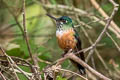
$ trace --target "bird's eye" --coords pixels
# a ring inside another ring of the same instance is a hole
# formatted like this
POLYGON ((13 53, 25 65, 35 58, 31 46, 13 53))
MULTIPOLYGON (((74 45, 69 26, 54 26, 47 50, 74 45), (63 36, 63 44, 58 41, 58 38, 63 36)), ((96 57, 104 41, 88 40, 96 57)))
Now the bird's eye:
POLYGON ((67 20, 62 20, 63 23, 67 23, 67 20))

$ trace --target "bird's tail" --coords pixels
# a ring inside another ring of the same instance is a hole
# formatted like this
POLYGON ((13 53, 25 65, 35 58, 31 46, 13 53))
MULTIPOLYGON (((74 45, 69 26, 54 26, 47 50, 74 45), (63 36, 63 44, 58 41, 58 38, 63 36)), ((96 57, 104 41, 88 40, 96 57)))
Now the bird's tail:
MULTIPOLYGON (((70 61, 78 68, 81 75, 85 75, 86 73, 86 72, 84 67, 78 63, 72 60, 70 61)), ((78 57, 84 61, 85 61, 84 53, 79 53, 81 54, 77 55, 78 57)))
MULTIPOLYGON (((79 70, 80 74, 84 75, 85 73, 86 75, 85 68, 83 66, 77 63, 77 66, 79 70)), ((84 61, 85 61, 84 53, 80 53, 78 57, 84 61)))

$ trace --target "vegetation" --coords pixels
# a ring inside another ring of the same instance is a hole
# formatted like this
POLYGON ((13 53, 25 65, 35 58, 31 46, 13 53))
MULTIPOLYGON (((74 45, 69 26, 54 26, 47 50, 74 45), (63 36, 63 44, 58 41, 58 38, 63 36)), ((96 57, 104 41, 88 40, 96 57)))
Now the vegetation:
MULTIPOLYGON (((68 16, 72 18, 74 25, 76 29, 79 33, 82 43, 82 47, 85 51, 86 63, 90 66, 96 71, 100 73, 104 76, 110 79, 116 80, 120 79, 120 43, 120 7, 113 4, 112 0, 0 0, 0 80, 47 80, 51 75, 54 79, 52 80, 82 80, 86 79, 91 80, 96 80, 100 78, 102 78, 98 75, 93 73, 94 71, 93 72, 88 69, 86 69, 87 73, 87 78, 85 75, 83 76, 78 73, 76 68, 72 65, 68 58, 72 59, 70 58, 72 57, 67 57, 63 62, 58 59, 63 59, 62 55, 63 51, 59 48, 56 38, 55 31, 56 33, 56 26, 55 21, 54 21, 45 14, 50 14, 55 17, 68 16), (96 44, 95 43, 96 41, 105 28, 106 26, 106 30, 105 32, 96 44), (92 51, 93 49, 93 53, 89 59, 88 54, 89 56, 92 51), (118 7, 118 12, 114 11, 114 9, 117 9, 118 7), (86 48, 90 48, 86 52, 86 48), (111 14, 115 12, 115 14, 111 15, 111 14), (57 66, 56 67, 57 64, 61 64, 57 66), (99 8, 96 7, 99 6, 99 8)), ((116 4, 120 4, 120 0, 114 0, 116 4)))

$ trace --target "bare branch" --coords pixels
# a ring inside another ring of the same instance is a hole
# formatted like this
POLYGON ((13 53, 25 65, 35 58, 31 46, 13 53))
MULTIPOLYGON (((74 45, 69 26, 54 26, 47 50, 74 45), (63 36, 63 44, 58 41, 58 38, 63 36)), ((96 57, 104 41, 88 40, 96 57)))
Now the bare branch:
POLYGON ((26 26, 26 20, 25 15, 26 17, 25 10, 25 0, 23 0, 23 22, 24 34, 24 38, 26 42, 29 53, 30 56, 32 61, 33 61, 33 65, 34 64, 34 60, 32 55, 32 51, 31 51, 28 39, 26 26))
MULTIPOLYGON (((92 4, 99 12, 103 17, 108 18, 110 17, 105 13, 105 12, 100 6, 97 2, 96 0, 90 0, 92 4)), ((112 19, 110 25, 118 32, 120 33, 120 29, 115 23, 112 19)), ((117 5, 113 0, 109 0, 114 6, 115 7, 117 8, 118 7, 118 3, 117 5)))
POLYGON ((92 68, 87 64, 79 58, 78 57, 73 54, 75 53, 67 53, 64 57, 58 60, 56 66, 57 66, 63 63, 63 61, 67 59, 71 59, 80 64, 92 73, 101 79, 106 80, 112 80, 108 78, 103 75, 92 68))
POLYGON ((1 78, 4 80, 6 80, 5 76, 0 72, 1 78))
POLYGON ((113 11, 111 15, 107 21, 107 22, 104 29, 103 30, 100 34, 95 42, 92 46, 93 46, 93 50, 92 48, 91 51, 90 51, 88 56, 87 57, 87 62, 89 60, 95 49, 97 44, 99 43, 102 38, 104 34, 107 30, 115 14, 118 10, 118 5, 116 5, 118 4, 114 5, 114 7, 113 11))
POLYGON ((119 52, 120 52, 120 48, 118 44, 117 43, 108 32, 106 32, 107 36, 111 39, 119 52))
MULTIPOLYGON (((51 9, 54 9, 58 11, 64 12, 66 12, 64 11, 69 12, 69 15, 71 13, 75 15, 76 14, 82 16, 80 15, 84 16, 84 15, 89 18, 92 19, 96 20, 96 21, 101 19, 96 18, 98 17, 93 16, 86 12, 80 9, 67 6, 63 5, 51 5, 47 4, 46 6, 46 4, 42 4, 43 6, 43 7, 51 9)), ((119 39, 120 37, 120 35, 118 31, 115 31, 117 30, 112 27, 108 27, 110 31, 112 31, 119 39)), ((105 22, 103 21, 98 22, 101 23, 103 25, 105 25, 105 22)), ((107 19, 108 19, 108 18, 107 17, 107 19)))
POLYGON ((88 79, 81 75, 72 71, 64 69, 57 68, 57 69, 65 72, 69 72, 78 76, 85 80, 89 80, 88 79))
POLYGON ((20 80, 19 79, 16 72, 15 73, 14 67, 15 63, 14 62, 5 52, 1 46, 0 45, 0 49, 5 56, 6 56, 9 63, 15 76, 16 80, 20 80))
POLYGON ((38 65, 37 65, 35 60, 34 59, 33 54, 32 56, 32 51, 31 51, 28 38, 26 24, 26 19, 25 6, 25 0, 23 0, 23 24, 24 32, 24 36, 27 46, 29 53, 30 56, 33 63, 35 67, 33 71, 36 79, 39 80, 41 79, 40 75, 38 74, 39 70, 38 72, 39 68, 38 70, 38 65))

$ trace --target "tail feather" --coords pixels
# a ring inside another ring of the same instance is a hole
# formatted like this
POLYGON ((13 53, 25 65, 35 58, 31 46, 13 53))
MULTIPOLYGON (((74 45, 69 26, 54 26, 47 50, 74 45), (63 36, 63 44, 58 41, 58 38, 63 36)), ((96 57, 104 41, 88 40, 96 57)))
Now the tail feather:
POLYGON ((87 74, 86 73, 85 68, 81 65, 77 63, 77 66, 81 75, 87 74))
MULTIPOLYGON (((76 62, 72 60, 69 61, 71 61, 73 65, 77 67, 81 75, 85 75, 86 73, 85 68, 83 66, 76 62)), ((85 59, 84 58, 84 54, 82 53, 80 53, 80 56, 77 56, 84 61, 85 59)))
MULTIPOLYGON (((74 30, 76 33, 75 37, 77 41, 76 48, 75 47, 75 52, 77 52, 81 50, 82 50, 81 45, 81 41, 79 35, 75 29, 74 30)), ((76 63, 80 73, 81 74, 83 75, 86 74, 85 69, 83 66, 77 63, 76 63)), ((76 55, 77 56, 82 60, 85 61, 84 53, 82 52, 76 55)))
MULTIPOLYGON (((83 66, 76 62, 72 60, 69 61, 71 61, 73 65, 77 67, 81 75, 85 75, 86 73, 85 68, 83 66)), ((84 54, 85 53, 81 53, 79 54, 75 56, 77 56, 84 61, 85 61, 84 54)))
MULTIPOLYGON (((79 70, 80 74, 84 75, 85 73, 86 75, 85 68, 83 66, 77 63, 77 66, 79 70)), ((82 52, 83 53, 79 53, 78 57, 84 61, 85 61, 84 53, 82 52)))

